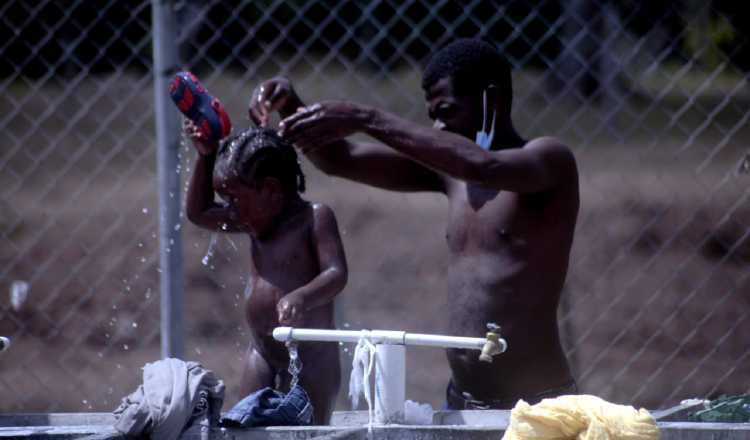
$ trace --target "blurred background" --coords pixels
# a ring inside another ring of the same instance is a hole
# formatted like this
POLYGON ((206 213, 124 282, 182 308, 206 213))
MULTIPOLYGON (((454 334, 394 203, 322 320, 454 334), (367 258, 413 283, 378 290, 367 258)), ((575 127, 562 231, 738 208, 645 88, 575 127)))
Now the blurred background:
MULTIPOLYGON (((728 0, 639 1, 617 0, 525 1, 183 1, 169 2, 177 21, 180 64, 195 72, 228 109, 237 128, 249 125, 245 112, 252 88, 270 75, 287 74, 306 103, 322 99, 348 99, 376 105, 413 120, 428 124, 419 75, 430 54, 457 37, 482 37, 495 43, 512 62, 515 92, 514 119, 523 136, 556 135, 573 149, 580 164, 582 204, 559 320, 566 350, 583 393, 654 409, 674 405, 684 398, 750 393, 750 87, 750 15, 739 13, 740 3, 728 0)), ((160 358, 158 215, 151 4, 148 0, 8 0, 0 8, 0 335, 11 337, 14 345, 0 357, 0 412, 110 411, 141 382, 141 365, 160 358)), ((325 176, 304 161, 308 182, 307 198, 329 204, 336 211, 350 266, 349 284, 337 300, 337 327, 351 329, 371 328, 443 333, 452 298, 443 281, 447 262, 444 238, 447 203, 441 195, 392 193, 325 176)), ((242 308, 249 239, 241 235, 212 235, 183 220, 176 228, 183 237, 186 359, 200 361, 227 382, 226 409, 239 399, 240 359, 248 338, 242 308), (213 240, 213 255, 204 259, 213 240)), ((408 349, 407 398, 441 406, 449 372, 442 350, 427 348, 408 349)), ((184 182, 190 174, 196 152, 183 143, 175 171, 184 182)), ((343 386, 337 407, 349 408, 345 396, 353 346, 342 346, 343 386)), ((182 203, 184 187, 171 198, 182 203)))

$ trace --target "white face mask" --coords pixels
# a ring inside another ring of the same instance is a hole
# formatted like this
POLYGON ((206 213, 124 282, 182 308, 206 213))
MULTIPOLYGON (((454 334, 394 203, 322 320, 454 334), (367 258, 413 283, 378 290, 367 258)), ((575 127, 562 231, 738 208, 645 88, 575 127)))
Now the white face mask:
POLYGON ((486 125, 487 117, 487 93, 486 88, 483 93, 483 121, 482 130, 477 132, 475 140, 475 143, 485 150, 489 150, 492 144, 494 136, 495 128, 496 110, 493 111, 491 126, 489 133, 488 134, 486 125))

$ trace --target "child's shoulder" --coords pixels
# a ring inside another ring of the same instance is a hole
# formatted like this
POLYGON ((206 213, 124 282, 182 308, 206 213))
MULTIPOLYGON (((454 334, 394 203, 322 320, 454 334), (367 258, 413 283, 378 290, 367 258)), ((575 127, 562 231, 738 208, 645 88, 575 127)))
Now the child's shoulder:
POLYGON ((316 202, 310 202, 310 205, 312 214, 312 218, 316 225, 327 227, 336 226, 336 220, 335 215, 332 209, 327 205, 322 203, 316 202))

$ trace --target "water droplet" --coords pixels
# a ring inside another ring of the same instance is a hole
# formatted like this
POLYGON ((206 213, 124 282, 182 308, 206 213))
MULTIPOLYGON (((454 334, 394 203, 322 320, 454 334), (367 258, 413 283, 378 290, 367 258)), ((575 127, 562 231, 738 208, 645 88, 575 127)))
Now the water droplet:
POLYGON ((129 348, 128 344, 123 344, 123 349, 127 351, 128 349, 129 351, 129 348))
POLYGON ((144 296, 145 296, 146 299, 150 299, 151 295, 151 288, 147 288, 147 289, 144 296))
POLYGON ((116 363, 116 368, 118 369, 122 369, 122 365, 118 363, 117 365, 116 363))
POLYGON ((133 328, 137 328, 138 327, 138 323, 137 322, 133 322, 132 325, 133 328))
POLYGON ((340 345, 338 346, 342 346, 345 344, 342 342, 337 343, 340 345))
POLYGON ((197 355, 201 355, 202 353, 200 349, 200 348, 197 347, 196 346, 195 351, 197 355))
POLYGON ((98 352, 97 355, 99 358, 103 358, 104 356, 105 355, 101 352, 98 352))
POLYGON ((348 347, 346 347, 343 349, 344 353, 348 353, 349 350, 348 347))
POLYGON ((20 311, 23 307, 28 298, 29 289, 29 285, 27 281, 16 280, 11 285, 11 305, 15 311, 20 311))
POLYGON ((344 328, 350 328, 350 324, 347 322, 346 321, 343 325, 344 328))
POLYGON ((148 208, 143 207, 145 208, 142 209, 142 213, 144 214, 148 214, 148 208))
POLYGON ((87 405, 88 403, 88 402, 85 398, 83 401, 82 399, 82 404, 87 405))
POLYGON ((174 239, 172 238, 170 238, 169 243, 170 247, 172 245, 174 245, 174 239))
POLYGON ((179 231, 181 229, 181 225, 182 224, 178 223, 174 226, 174 229, 175 231, 179 231))
POLYGON ((140 260, 141 263, 145 263, 146 262, 146 258, 145 257, 141 257, 140 260))
POLYGON ((138 247, 143 247, 143 243, 141 242, 139 242, 138 245, 138 247))
POLYGON ((174 198, 174 194, 173 192, 169 192, 169 196, 170 198, 174 198))
POLYGON ((109 333, 105 333, 105 338, 108 339, 110 338, 110 334, 109 333))

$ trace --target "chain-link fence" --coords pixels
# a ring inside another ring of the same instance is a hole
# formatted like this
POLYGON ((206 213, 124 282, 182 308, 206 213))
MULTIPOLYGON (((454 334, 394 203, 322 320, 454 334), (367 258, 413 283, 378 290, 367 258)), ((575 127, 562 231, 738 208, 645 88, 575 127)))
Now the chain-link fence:
MULTIPOLYGON (((334 98, 362 101, 427 124, 419 71, 433 50, 457 37, 484 37, 502 48, 514 66, 514 118, 523 136, 555 135, 572 147, 580 163, 582 204, 560 319, 566 348, 583 391, 621 402, 659 408, 689 397, 750 392, 750 346, 748 342, 750 299, 750 89, 748 85, 750 20, 731 2, 529 1, 233 1, 174 1, 179 27, 179 56, 225 104, 238 127, 246 124, 246 104, 253 86, 271 75, 286 74, 306 101, 334 98)), ((140 382, 140 366, 159 357, 158 269, 151 17, 149 1, 10 1, 0 6, 0 284, 0 335, 12 337, 14 346, 0 354, 1 411, 110 410, 140 382)), ((337 303, 340 328, 390 328, 442 333, 450 294, 443 288, 447 253, 442 239, 447 207, 442 197, 390 193, 323 176, 306 162, 310 199, 328 202, 337 213, 350 265, 350 282, 337 303)), ((248 340, 242 307, 248 240, 238 235, 212 236, 184 223, 186 358, 200 361, 228 381, 230 402, 238 397, 240 358, 248 340)), ((439 406, 449 372, 442 351, 410 348, 407 396, 439 406)), ((195 153, 185 146, 179 172, 189 175, 195 153)), ((344 346, 341 361, 347 365, 352 357, 344 346)))

